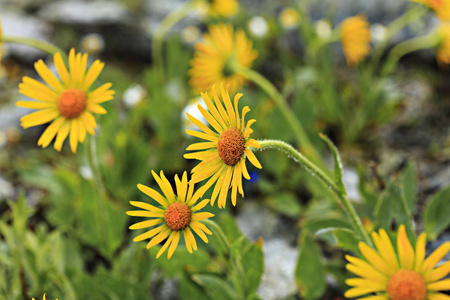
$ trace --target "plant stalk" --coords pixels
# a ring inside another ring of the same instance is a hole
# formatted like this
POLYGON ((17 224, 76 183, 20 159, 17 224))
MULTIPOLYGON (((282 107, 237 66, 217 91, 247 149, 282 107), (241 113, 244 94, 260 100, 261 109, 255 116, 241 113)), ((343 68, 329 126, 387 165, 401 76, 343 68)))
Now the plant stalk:
POLYGON ((2 42, 5 43, 13 43, 25 45, 38 49, 52 55, 57 53, 59 52, 64 60, 67 61, 67 54, 63 50, 56 46, 47 42, 32 38, 25 37, 9 36, 3 36, 2 38, 2 42))

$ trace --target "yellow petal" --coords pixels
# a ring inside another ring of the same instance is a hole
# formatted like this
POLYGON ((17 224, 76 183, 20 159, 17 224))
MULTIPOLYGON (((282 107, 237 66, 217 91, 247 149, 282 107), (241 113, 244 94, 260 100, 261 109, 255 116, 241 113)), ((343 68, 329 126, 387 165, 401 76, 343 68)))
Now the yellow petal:
POLYGON ((57 108, 56 103, 46 102, 27 101, 17 101, 16 104, 16 106, 32 109, 40 109, 53 108, 57 108))
POLYGON ((69 134, 70 126, 70 122, 68 121, 66 121, 58 132, 55 143, 54 142, 54 147, 57 151, 61 151, 62 146, 64 141, 68 135, 69 134))
POLYGON ((43 109, 29 114, 21 118, 21 126, 26 129, 27 128, 47 123, 55 119, 60 115, 58 110, 54 109, 55 108, 51 108, 49 109, 43 109))
POLYGON ((144 202, 138 201, 130 201, 130 204, 136 207, 141 208, 148 211, 160 213, 164 213, 164 210, 163 210, 152 205, 144 202))
POLYGON ((156 256, 156 259, 158 259, 162 254, 169 246, 172 242, 175 236, 175 232, 172 232, 167 240, 158 252, 156 256))
POLYGON ((137 242, 151 238, 156 235, 161 233, 161 232, 167 228, 167 226, 163 225, 148 231, 144 233, 139 235, 132 240, 135 242, 137 242))
POLYGON ((70 85, 70 77, 67 69, 63 61, 61 54, 59 52, 54 55, 54 63, 57 70, 60 78, 61 78, 61 80, 66 87, 70 85))
POLYGON ((48 68, 42 60, 40 60, 34 64, 35 68, 37 72, 44 81, 55 91, 59 93, 63 92, 64 88, 60 81, 57 78, 48 68))
POLYGON ((79 135, 79 125, 78 127, 77 119, 73 119, 71 120, 70 139, 70 143, 71 149, 73 153, 76 153, 78 143, 79 135))
POLYGON ((168 258, 169 260, 172 256, 174 252, 178 245, 180 239, 181 233, 180 231, 177 231, 173 233, 174 237, 172 242, 169 248, 168 253, 168 258))
POLYGON ((450 279, 444 279, 446 280, 442 280, 435 282, 427 284, 427 290, 432 291, 443 291, 450 290, 450 279))
POLYGON ((100 60, 96 60, 91 66, 86 74, 86 75, 85 79, 84 77, 83 90, 89 90, 89 89, 93 83, 98 77, 102 70, 104 66, 104 63, 100 62, 100 60))
POLYGON ((425 256, 426 237, 426 233, 422 233, 418 238, 416 242, 415 256, 414 271, 419 272, 421 272, 425 256))
POLYGON ((134 230, 141 229, 145 228, 152 227, 159 224, 163 222, 163 218, 159 218, 157 219, 148 220, 136 223, 130 226, 129 227, 130 230, 134 230))
POLYGON ((171 229, 164 225, 162 227, 166 228, 157 235, 147 244, 146 248, 149 249, 154 246, 158 244, 168 237, 168 236, 172 231, 171 229))
MULTIPOLYGON (((140 184, 137 185, 137 186, 139 190, 147 195, 151 198, 158 202, 158 203, 164 207, 167 207, 168 205, 168 201, 159 193, 153 189, 144 185, 140 184)), ((149 209, 152 210, 154 209, 149 209)))
POLYGON ((56 134, 61 128, 66 121, 67 120, 63 117, 58 117, 60 118, 55 119, 46 129, 38 141, 38 145, 43 147, 44 148, 48 146, 55 136, 56 134))
POLYGON ((445 242, 447 243, 444 243, 435 250, 424 262, 422 268, 422 273, 426 272, 430 270, 448 253, 450 249, 450 242, 445 242))
POLYGON ((256 167, 260 169, 262 168, 262 167, 258 160, 254 154, 250 149, 246 149, 245 152, 246 155, 250 162, 256 167))
POLYGON ((406 232, 405 227, 404 225, 400 225, 397 235, 397 246, 401 268, 404 269, 410 270, 413 268, 415 257, 414 250, 408 238, 406 232))

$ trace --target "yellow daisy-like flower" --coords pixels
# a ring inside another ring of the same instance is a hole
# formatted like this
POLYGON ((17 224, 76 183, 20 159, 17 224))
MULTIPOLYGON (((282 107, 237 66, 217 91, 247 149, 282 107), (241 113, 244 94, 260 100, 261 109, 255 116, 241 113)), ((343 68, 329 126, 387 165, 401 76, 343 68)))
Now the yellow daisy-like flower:
POLYGON ((168 248, 168 259, 170 259, 178 245, 182 232, 184 237, 187 250, 191 253, 197 249, 197 244, 192 231, 193 231, 206 243, 208 243, 208 239, 205 233, 211 235, 212 233, 201 221, 215 216, 208 212, 197 212, 209 204, 209 199, 206 199, 197 204, 199 198, 198 194, 194 194, 194 185, 188 185, 187 172, 184 171, 181 182, 176 174, 175 179, 177 194, 176 196, 169 182, 161 171, 159 176, 152 170, 153 176, 163 193, 163 195, 151 188, 138 183, 138 189, 159 203, 158 207, 145 202, 135 201, 129 201, 133 206, 144 209, 142 210, 127 211, 128 215, 133 216, 150 218, 149 220, 143 221, 130 226, 129 229, 133 230, 145 228, 152 228, 152 229, 136 237, 133 241, 137 242, 142 240, 151 239, 147 245, 148 249, 160 243, 167 238, 167 240, 157 254, 156 259, 168 248))
POLYGON ((356 15, 348 18, 343 21, 340 26, 341 42, 344 54, 348 65, 353 67, 355 66, 370 53, 370 42, 371 38, 370 27, 369 23, 367 21, 367 17, 362 15, 356 15))
POLYGON ((47 85, 27 76, 23 77, 23 81, 19 86, 20 93, 37 101, 17 101, 16 106, 39 110, 21 118, 21 127, 27 128, 47 123, 53 121, 46 129, 38 141, 38 146, 47 147, 56 135, 54 147, 57 151, 61 150, 64 141, 70 133, 70 144, 72 152, 76 153, 78 142, 84 143, 86 133, 95 134, 94 129, 98 126, 92 113, 101 114, 107 114, 106 110, 99 104, 113 99, 114 91, 110 89, 112 83, 107 83, 90 92, 91 85, 97 78, 105 65, 97 59, 87 71, 87 64, 88 54, 76 54, 73 48, 69 55, 69 71, 66 67, 60 53, 54 54, 54 63, 59 75, 60 80, 52 73, 42 60, 35 63, 35 69, 47 85))
POLYGON ((210 91, 211 87, 215 84, 223 83, 229 87, 231 93, 235 92, 243 85, 246 80, 243 76, 235 73, 230 64, 238 64, 242 69, 250 68, 257 54, 252 48, 252 44, 247 38, 244 32, 241 30, 234 31, 232 25, 221 24, 219 25, 213 25, 209 27, 209 33, 203 36, 203 40, 195 45, 196 50, 194 57, 191 61, 191 68, 189 72, 190 78, 189 82, 195 92, 197 93, 210 91))
POLYGON ((292 28, 296 26, 298 24, 299 20, 299 16, 298 12, 294 9, 289 7, 283 9, 279 16, 280 23, 281 23, 283 27, 288 28, 292 28))
POLYGON ((434 11, 437 17, 443 21, 450 21, 450 0, 411 0, 411 1, 420 3, 428 7, 434 11))
POLYGON ((446 23, 448 24, 441 24, 438 29, 439 34, 441 39, 441 41, 437 50, 436 56, 439 63, 444 64, 450 64, 450 24, 446 23))
POLYGON ((250 110, 247 106, 242 109, 242 121, 239 115, 238 106, 238 102, 242 95, 239 93, 234 96, 234 108, 228 93, 221 84, 221 101, 219 98, 213 85, 212 92, 215 105, 210 99, 207 93, 201 93, 202 97, 207 107, 208 111, 200 105, 197 106, 201 113, 215 131, 187 113, 188 118, 197 125, 203 132, 190 130, 186 130, 187 134, 206 140, 207 142, 196 143, 189 146, 186 150, 194 150, 198 151, 186 154, 183 156, 188 159, 196 159, 201 161, 197 166, 192 169, 191 185, 209 178, 205 185, 200 188, 197 192, 201 195, 207 190, 216 182, 211 199, 211 205, 213 205, 218 195, 218 204, 219 208, 224 208, 226 204, 226 200, 229 188, 232 187, 231 197, 233 205, 236 205, 237 190, 244 197, 242 185, 242 176, 247 179, 250 179, 245 162, 247 157, 252 164, 258 168, 262 168, 256 157, 249 147, 261 148, 260 144, 255 139, 250 139, 250 135, 253 131, 250 127, 256 120, 253 119, 245 123, 245 116, 250 110))
POLYGON ((450 260, 435 268, 436 264, 450 251, 450 242, 444 243, 425 259, 426 234, 422 233, 418 238, 414 249, 408 239, 404 225, 401 225, 397 233, 397 255, 386 231, 381 229, 378 234, 373 231, 372 236, 377 252, 362 241, 358 246, 365 260, 347 255, 346 259, 350 262, 346 266, 349 271, 361 277, 348 279, 346 283, 353 287, 344 294, 349 298, 365 296, 360 300, 449 300, 450 296, 438 292, 450 289, 450 279, 442 279, 450 273, 450 260))

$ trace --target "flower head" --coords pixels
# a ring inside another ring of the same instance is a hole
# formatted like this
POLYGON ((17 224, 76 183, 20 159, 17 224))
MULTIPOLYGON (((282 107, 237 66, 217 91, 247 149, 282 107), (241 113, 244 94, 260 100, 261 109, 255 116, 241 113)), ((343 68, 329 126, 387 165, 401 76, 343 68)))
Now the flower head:
POLYGON ((422 233, 418 238, 414 249, 407 237, 405 227, 400 225, 397 235, 397 255, 386 231, 382 229, 378 233, 372 232, 372 238, 376 247, 377 252, 362 241, 359 245, 359 249, 366 260, 347 255, 346 258, 349 262, 346 267, 351 272, 361 277, 348 279, 346 283, 353 287, 344 294, 349 298, 378 294, 375 296, 369 296, 358 299, 389 300, 430 300, 449 299, 441 291, 450 289, 450 279, 442 279, 450 273, 450 260, 435 268, 436 264, 445 256, 450 249, 450 242, 444 243, 425 259, 426 234, 422 233))
POLYGON ((213 17, 229 17, 233 15, 238 11, 239 5, 237 0, 201 0, 200 2, 199 0, 199 5, 205 5, 207 10, 206 14, 213 17))
POLYGON ((450 24, 446 23, 448 24, 443 24, 438 27, 438 31, 441 39, 436 55, 438 62, 442 64, 450 64, 450 24))
POLYGON ((366 17, 362 15, 356 15, 348 18, 343 21, 340 26, 342 48, 348 64, 350 66, 355 66, 370 53, 370 45, 371 35, 368 22, 366 17))
POLYGON ((188 159, 196 159, 201 161, 192 171, 191 184, 209 179, 197 192, 201 195, 207 190, 216 182, 211 199, 211 205, 214 205, 215 200, 218 196, 218 207, 224 209, 229 188, 232 187, 231 197, 233 205, 236 205, 237 190, 244 197, 242 185, 242 176, 247 179, 250 179, 245 162, 247 157, 256 168, 261 168, 261 165, 249 147, 260 148, 260 144, 254 139, 250 139, 250 135, 253 131, 250 127, 256 120, 253 119, 245 123, 245 114, 251 110, 246 106, 242 109, 242 121, 239 115, 238 106, 238 102, 243 94, 236 94, 234 98, 234 107, 227 90, 226 92, 222 84, 220 90, 221 99, 219 99, 215 87, 212 88, 212 93, 214 100, 214 104, 206 93, 202 93, 202 97, 207 107, 208 111, 200 105, 197 106, 199 110, 214 130, 214 131, 200 121, 188 114, 189 119, 197 125, 203 132, 188 130, 185 131, 190 135, 206 140, 206 142, 195 143, 189 146, 186 150, 196 150, 196 152, 185 154, 184 157, 188 159))
POLYGON ((298 24, 299 20, 299 16, 298 12, 294 9, 289 7, 285 7, 281 12, 279 16, 279 18, 281 25, 285 28, 292 28, 296 26, 298 24))
POLYGON ((437 17, 443 21, 450 21, 450 0, 411 0, 411 1, 420 3, 428 7, 434 11, 437 17))
POLYGON ((21 118, 21 127, 27 128, 51 122, 38 141, 38 146, 47 147, 56 135, 54 147, 57 151, 61 150, 64 141, 69 135, 71 150, 76 153, 78 142, 84 143, 87 131, 93 135, 97 125, 92 113, 101 114, 108 113, 99 104, 113 99, 114 91, 110 89, 112 83, 106 83, 91 92, 91 87, 104 67, 104 63, 96 60, 87 71, 87 64, 88 54, 76 54, 73 48, 69 55, 69 71, 65 65, 59 52, 54 55, 54 61, 60 80, 52 73, 42 60, 35 63, 35 69, 47 85, 29 77, 23 77, 23 81, 19 86, 20 93, 37 101, 17 101, 16 106, 39 110, 21 118))
POLYGON ((237 64, 241 68, 250 68, 254 59, 257 57, 257 53, 252 48, 252 44, 247 38, 242 30, 234 31, 232 25, 221 24, 219 25, 213 25, 209 27, 209 33, 204 35, 202 40, 195 45, 196 51, 194 57, 191 61, 190 78, 190 84, 196 93, 205 92, 209 91, 213 85, 221 82, 230 87, 230 92, 234 93, 238 89, 242 86, 245 81, 244 77, 234 71, 232 65, 237 64))
POLYGON ((152 229, 134 238, 134 242, 150 239, 146 249, 148 249, 158 244, 167 239, 163 246, 157 254, 156 259, 168 248, 168 259, 170 259, 178 245, 182 232, 184 237, 187 250, 191 253, 198 248, 192 230, 206 243, 209 243, 206 234, 213 234, 201 221, 214 216, 213 214, 206 212, 197 212, 209 203, 209 199, 205 199, 198 203, 199 195, 194 193, 194 185, 188 185, 187 172, 184 171, 181 182, 176 174, 175 181, 177 193, 176 196, 169 182, 161 171, 159 176, 152 170, 153 176, 162 191, 163 195, 151 188, 138 183, 138 189, 154 200, 160 205, 155 206, 145 202, 135 201, 129 201, 134 206, 144 210, 126 211, 129 216, 146 217, 150 219, 137 223, 128 228, 132 230, 147 228, 152 228, 152 229))

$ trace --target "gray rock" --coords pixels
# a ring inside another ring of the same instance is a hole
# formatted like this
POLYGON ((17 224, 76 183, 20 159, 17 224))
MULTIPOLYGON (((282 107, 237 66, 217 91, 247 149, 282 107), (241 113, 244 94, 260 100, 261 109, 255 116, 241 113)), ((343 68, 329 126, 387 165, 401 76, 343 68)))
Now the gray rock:
POLYGON ((2 177, 0 177, 0 200, 11 199, 12 199, 15 193, 15 191, 13 185, 8 181, 2 177))
POLYGON ((118 2, 101 0, 97 1, 80 1, 72 0, 70 1, 61 1, 50 3, 44 6, 39 10, 38 15, 45 20, 57 23, 87 25, 110 24, 119 23, 128 16, 128 12, 126 8, 118 2))

